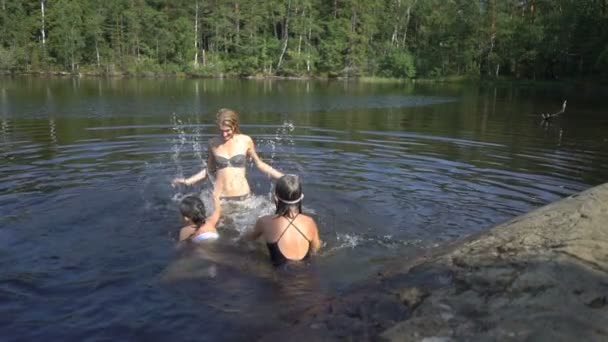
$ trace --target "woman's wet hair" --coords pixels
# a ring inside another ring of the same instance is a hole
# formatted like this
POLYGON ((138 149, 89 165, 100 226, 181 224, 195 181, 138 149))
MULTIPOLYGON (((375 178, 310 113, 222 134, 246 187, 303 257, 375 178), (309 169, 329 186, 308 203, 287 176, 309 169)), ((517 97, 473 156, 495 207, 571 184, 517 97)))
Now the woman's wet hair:
POLYGON ((226 108, 222 108, 217 112, 216 116, 218 125, 226 126, 231 128, 235 134, 240 134, 239 117, 239 113, 231 109, 226 108))
POLYGON ((287 174, 281 177, 277 182, 275 188, 275 194, 277 202, 276 205, 276 210, 275 214, 282 216, 288 215, 292 210, 297 209, 298 214, 302 212, 302 200, 303 196, 302 191, 302 187, 298 176, 296 175, 287 174))
POLYGON ((196 196, 193 195, 183 198, 179 206, 179 209, 182 215, 183 216, 191 220, 195 224, 199 226, 205 222, 206 216, 206 212, 204 204, 200 198, 196 196))

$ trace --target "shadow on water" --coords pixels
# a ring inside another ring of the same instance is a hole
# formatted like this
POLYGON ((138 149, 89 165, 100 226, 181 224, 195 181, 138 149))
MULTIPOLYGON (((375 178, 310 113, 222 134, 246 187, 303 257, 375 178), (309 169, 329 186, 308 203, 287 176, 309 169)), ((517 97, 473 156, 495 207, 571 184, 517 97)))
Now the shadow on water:
POLYGON ((298 321, 302 313, 310 309, 321 305, 329 300, 328 292, 323 284, 322 275, 315 263, 297 264, 277 269, 269 265, 266 254, 249 246, 237 245, 232 241, 221 239, 217 242, 203 245, 187 244, 180 247, 177 258, 169 264, 159 277, 159 282, 162 287, 179 298, 205 310, 207 323, 223 327, 230 327, 233 333, 237 332, 249 337, 263 334, 298 321), (249 249, 249 253, 242 252, 249 249))

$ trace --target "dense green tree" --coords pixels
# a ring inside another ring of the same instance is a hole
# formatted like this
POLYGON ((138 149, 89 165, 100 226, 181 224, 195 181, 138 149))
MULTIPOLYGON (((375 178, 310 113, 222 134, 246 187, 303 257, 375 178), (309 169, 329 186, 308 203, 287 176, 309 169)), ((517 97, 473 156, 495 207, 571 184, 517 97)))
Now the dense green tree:
POLYGON ((309 75, 346 76, 375 75, 406 78, 463 75, 475 77, 558 78, 585 78, 596 79, 608 77, 608 0, 231 0, 0 0, 0 70, 16 72, 46 70, 81 72, 148 74, 182 72, 198 75, 309 75))
POLYGON ((60 64, 66 69, 75 72, 78 67, 84 53, 85 41, 84 12, 82 4, 78 1, 64 0, 55 0, 52 7, 49 7, 48 17, 49 21, 49 46, 52 52, 57 58, 60 64))

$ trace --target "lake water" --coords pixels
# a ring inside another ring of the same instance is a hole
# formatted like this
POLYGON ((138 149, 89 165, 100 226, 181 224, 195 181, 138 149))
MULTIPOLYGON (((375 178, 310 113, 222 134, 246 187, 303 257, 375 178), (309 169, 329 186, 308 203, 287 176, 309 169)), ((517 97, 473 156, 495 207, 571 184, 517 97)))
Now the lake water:
POLYGON ((140 80, 0 78, 0 329, 4 340, 169 340, 253 339, 297 319, 298 312, 346 292, 349 287, 378 273, 387 261, 415 257, 429 248, 478 232, 540 206, 608 180, 608 107, 603 90, 571 87, 372 84, 339 81, 217 80, 140 80), (208 203, 210 183, 173 189, 169 184, 173 177, 199 172, 206 157, 206 141, 217 133, 214 113, 223 106, 240 111, 243 131, 255 139, 260 157, 281 171, 301 175, 306 196, 304 208, 315 216, 326 244, 312 267, 276 273, 270 266, 263 246, 239 241, 239 236, 260 215, 271 212, 271 181, 249 165, 248 176, 256 196, 247 202, 229 208, 219 230, 224 237, 216 246, 176 249, 176 238, 180 224, 176 201, 187 193, 198 193, 208 203), (557 112, 567 98, 567 111, 549 124, 541 124, 540 113, 557 112))

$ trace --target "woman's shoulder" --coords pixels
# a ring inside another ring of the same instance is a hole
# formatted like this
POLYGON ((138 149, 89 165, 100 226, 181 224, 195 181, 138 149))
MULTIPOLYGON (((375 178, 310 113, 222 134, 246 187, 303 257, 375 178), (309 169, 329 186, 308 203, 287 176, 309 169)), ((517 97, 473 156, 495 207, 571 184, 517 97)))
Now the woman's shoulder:
POLYGON ((305 213, 301 213, 297 216, 299 217, 303 219, 303 220, 314 221, 313 215, 312 217, 310 214, 305 213))
POLYGON ((305 225, 312 228, 316 228, 317 227, 315 219, 311 216, 303 213, 298 216, 300 218, 300 222, 305 225))

